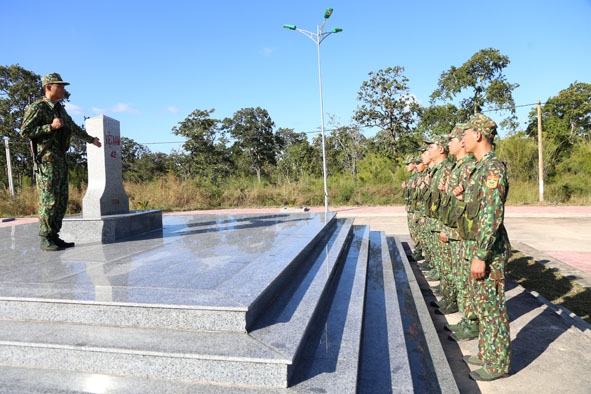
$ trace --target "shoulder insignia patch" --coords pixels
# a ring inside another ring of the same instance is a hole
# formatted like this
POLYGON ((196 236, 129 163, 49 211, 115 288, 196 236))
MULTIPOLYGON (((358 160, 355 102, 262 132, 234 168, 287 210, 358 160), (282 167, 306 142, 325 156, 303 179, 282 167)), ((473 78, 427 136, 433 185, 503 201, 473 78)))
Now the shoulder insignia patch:
POLYGON ((489 189, 493 189, 497 187, 498 186, 499 178, 500 177, 493 175, 489 175, 491 176, 487 176, 486 181, 486 185, 489 189))

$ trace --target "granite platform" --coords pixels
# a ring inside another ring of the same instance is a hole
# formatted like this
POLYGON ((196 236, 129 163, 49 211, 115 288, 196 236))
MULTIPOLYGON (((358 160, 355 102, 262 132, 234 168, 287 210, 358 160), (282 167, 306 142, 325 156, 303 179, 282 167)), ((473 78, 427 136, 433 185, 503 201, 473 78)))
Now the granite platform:
POLYGON ((0 393, 40 392, 297 393, 408 393, 417 392, 450 393, 458 392, 433 327, 400 242, 368 227, 353 225, 353 219, 338 219, 334 213, 281 212, 261 214, 164 215, 162 229, 110 243, 90 242, 60 252, 43 252, 38 249, 37 223, 0 227, 0 393))

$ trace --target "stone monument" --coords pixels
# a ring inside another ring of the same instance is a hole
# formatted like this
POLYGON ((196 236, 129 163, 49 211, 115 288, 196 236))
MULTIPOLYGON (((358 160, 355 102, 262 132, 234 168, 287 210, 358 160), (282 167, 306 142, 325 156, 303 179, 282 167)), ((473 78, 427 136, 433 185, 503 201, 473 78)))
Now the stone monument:
POLYGON ((67 216, 64 220, 60 234, 63 238, 77 242, 96 242, 109 243, 151 231, 162 229, 162 212, 158 210, 149 210, 137 211, 129 209, 129 199, 123 187, 121 155, 120 122, 104 115, 86 119, 86 129, 91 136, 98 136, 102 143, 101 149, 87 144, 88 172, 88 187, 82 203, 82 215, 67 216))
POLYGON ((98 135, 102 143, 103 147, 99 149, 87 148, 88 166, 88 187, 83 200, 83 218, 99 218, 105 215, 129 213, 129 199, 123 187, 121 156, 120 123, 116 120, 102 115, 86 120, 86 127, 90 135, 98 135))

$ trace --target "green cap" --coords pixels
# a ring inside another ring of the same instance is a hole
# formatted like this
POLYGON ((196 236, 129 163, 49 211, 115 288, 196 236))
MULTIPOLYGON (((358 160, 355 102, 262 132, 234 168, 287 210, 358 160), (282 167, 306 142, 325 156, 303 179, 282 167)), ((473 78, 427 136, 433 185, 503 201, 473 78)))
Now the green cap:
POLYGON ((497 133, 497 125, 492 119, 485 115, 478 113, 471 117, 467 124, 467 128, 475 130, 492 139, 497 133))
POLYGON ((50 73, 46 75, 45 75, 42 80, 42 87, 44 87, 49 84, 58 84, 69 85, 69 82, 65 82, 60 75, 61 74, 55 73, 50 73))
POLYGON ((426 139, 422 142, 429 145, 434 144, 442 148, 447 152, 448 151, 448 147, 449 137, 446 135, 436 135, 428 139, 426 139))
POLYGON ((422 158, 421 155, 417 155, 413 157, 413 161, 416 165, 417 164, 422 162, 422 158))
POLYGON ((461 140, 463 135, 464 130, 468 129, 469 127, 467 123, 457 123, 454 127, 451 132, 448 136, 450 139, 457 138, 461 140))

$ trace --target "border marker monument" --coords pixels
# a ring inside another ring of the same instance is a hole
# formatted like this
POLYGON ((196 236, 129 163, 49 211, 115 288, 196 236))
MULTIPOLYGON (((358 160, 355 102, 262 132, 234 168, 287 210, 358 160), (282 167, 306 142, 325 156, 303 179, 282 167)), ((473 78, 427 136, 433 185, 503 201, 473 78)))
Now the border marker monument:
POLYGON ((75 215, 66 217, 63 222, 61 234, 68 239, 72 239, 76 242, 97 242, 109 243, 162 228, 162 210, 152 210, 138 211, 129 209, 129 199, 123 187, 121 155, 120 122, 104 115, 86 119, 86 127, 89 133, 98 136, 104 143, 102 149, 88 149, 88 187, 82 203, 83 215, 75 215))

